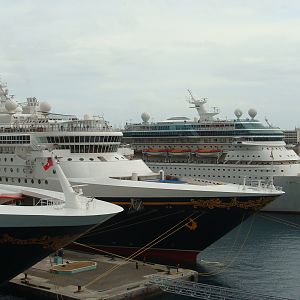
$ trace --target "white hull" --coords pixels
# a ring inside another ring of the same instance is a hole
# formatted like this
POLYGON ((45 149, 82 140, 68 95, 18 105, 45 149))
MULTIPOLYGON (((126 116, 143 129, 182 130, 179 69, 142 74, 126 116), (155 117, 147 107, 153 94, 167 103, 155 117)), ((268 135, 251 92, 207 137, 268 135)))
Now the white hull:
POLYGON ((235 183, 242 184, 245 176, 250 180, 270 180, 270 174, 275 173, 274 180, 274 185, 282 187, 285 194, 266 206, 263 210, 265 211, 291 213, 300 213, 300 175, 289 175, 290 174, 297 173, 298 165, 278 166, 270 167, 272 166, 259 166, 259 168, 255 166, 227 165, 204 164, 170 163, 153 163, 147 162, 147 164, 153 171, 164 170, 166 174, 181 177, 189 177, 198 180, 198 179, 213 180, 224 182, 235 183), (276 174, 283 173, 288 175, 283 176, 281 176, 276 174), (276 171, 273 172, 272 167, 276 171), (254 174, 258 176, 253 177, 254 174))

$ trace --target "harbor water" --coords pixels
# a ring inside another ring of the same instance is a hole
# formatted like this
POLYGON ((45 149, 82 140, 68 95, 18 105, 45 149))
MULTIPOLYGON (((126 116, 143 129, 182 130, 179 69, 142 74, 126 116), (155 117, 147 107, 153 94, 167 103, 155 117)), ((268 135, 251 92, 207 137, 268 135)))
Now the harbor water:
MULTIPOLYGON (((257 293, 292 299, 300 299, 300 215, 289 215, 262 213, 258 213, 252 217, 224 237, 202 252, 201 259, 199 262, 199 280, 200 282, 234 288, 257 293)), ((152 299, 173 300, 183 300, 192 298, 180 295, 167 294, 152 299)), ((0 299, 11 300, 29 300, 22 297, 2 294, 0 299)))

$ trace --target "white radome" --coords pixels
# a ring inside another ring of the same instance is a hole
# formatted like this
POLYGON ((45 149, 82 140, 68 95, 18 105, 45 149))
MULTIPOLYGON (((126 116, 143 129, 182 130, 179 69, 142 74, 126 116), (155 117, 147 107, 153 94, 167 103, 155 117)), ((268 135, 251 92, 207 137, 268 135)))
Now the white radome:
POLYGON ((239 109, 235 109, 234 113, 235 115, 238 119, 242 116, 243 112, 239 109))
POLYGON ((141 117, 144 123, 147 123, 149 121, 150 117, 149 113, 145 112, 144 111, 141 115, 141 117))
POLYGON ((16 109, 18 106, 18 105, 14 100, 10 100, 10 99, 6 101, 5 104, 5 109, 10 113, 14 113, 16 109))
POLYGON ((92 120, 93 119, 91 115, 89 114, 84 114, 84 120, 92 120))
POLYGON ((250 108, 248 111, 249 116, 253 119, 254 119, 257 114, 257 112, 254 108, 250 108))
POLYGON ((40 103, 40 109, 42 112, 46 112, 46 113, 50 112, 52 108, 50 104, 48 102, 44 101, 40 103))

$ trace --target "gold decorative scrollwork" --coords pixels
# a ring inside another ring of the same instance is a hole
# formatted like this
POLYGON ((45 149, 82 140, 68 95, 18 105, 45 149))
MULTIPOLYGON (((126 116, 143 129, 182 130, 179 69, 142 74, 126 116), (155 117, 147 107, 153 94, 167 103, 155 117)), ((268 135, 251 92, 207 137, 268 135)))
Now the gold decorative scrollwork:
POLYGON ((234 208, 249 209, 258 210, 273 200, 273 197, 258 197, 257 199, 253 200, 246 200, 242 201, 237 199, 239 198, 233 197, 235 198, 231 198, 229 201, 221 200, 220 198, 216 198, 205 200, 192 200, 192 202, 195 208, 206 208, 210 209, 219 208, 234 208))
POLYGON ((45 249, 49 248, 53 250, 56 250, 63 247, 71 241, 76 239, 79 235, 68 235, 51 237, 46 235, 39 237, 40 238, 22 239, 14 238, 8 234, 4 234, 0 239, 0 244, 5 245, 3 244, 20 245, 40 245, 45 249))

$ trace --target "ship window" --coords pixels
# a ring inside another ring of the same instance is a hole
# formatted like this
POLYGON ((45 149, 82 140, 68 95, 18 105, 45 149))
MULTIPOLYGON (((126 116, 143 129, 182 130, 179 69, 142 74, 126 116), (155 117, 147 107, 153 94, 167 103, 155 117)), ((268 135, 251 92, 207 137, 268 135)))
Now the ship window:
POLYGON ((34 179, 31 179, 31 183, 34 184, 34 179))
POLYGON ((80 161, 84 161, 84 158, 79 158, 80 161))
POLYGON ((94 158, 89 158, 90 161, 94 161, 94 158))
POLYGON ((38 183, 41 184, 41 180, 39 178, 38 183))
POLYGON ((6 156, 4 159, 5 163, 7 160, 6 156))
POLYGON ((53 173, 54 174, 56 174, 56 170, 54 168, 53 173))
POLYGON ((6 178, 6 182, 8 182, 8 178, 6 178))
POLYGON ((72 158, 69 158, 66 160, 71 161, 72 161, 72 158))
POLYGON ((11 158, 11 162, 13 162, 13 158, 11 158))
POLYGON ((21 181, 20 177, 19 179, 18 177, 18 183, 22 182, 21 181))
POLYGON ((48 182, 49 181, 45 180, 45 184, 48 184, 48 182))
POLYGON ((13 172, 13 168, 10 168, 10 172, 13 172))

